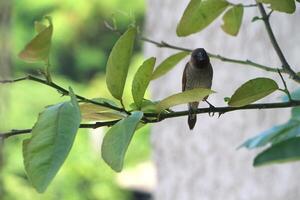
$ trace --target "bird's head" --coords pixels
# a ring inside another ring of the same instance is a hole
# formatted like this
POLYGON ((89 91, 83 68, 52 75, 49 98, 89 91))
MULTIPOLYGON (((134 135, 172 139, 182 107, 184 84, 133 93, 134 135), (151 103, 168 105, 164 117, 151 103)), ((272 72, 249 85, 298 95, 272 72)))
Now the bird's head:
POLYGON ((202 68, 206 66, 209 62, 209 58, 207 54, 207 53, 204 48, 198 48, 194 50, 193 49, 191 56, 191 61, 194 66, 198 68, 202 68))

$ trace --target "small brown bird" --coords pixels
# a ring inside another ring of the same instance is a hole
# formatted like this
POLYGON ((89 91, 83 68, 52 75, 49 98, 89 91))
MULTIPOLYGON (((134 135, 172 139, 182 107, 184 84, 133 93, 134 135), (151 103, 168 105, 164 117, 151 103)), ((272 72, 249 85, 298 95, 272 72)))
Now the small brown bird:
MULTIPOLYGON (((212 85, 213 71, 212 64, 211 66, 210 60, 206 52, 203 48, 198 48, 194 50, 193 50, 189 61, 186 65, 183 73, 182 82, 182 91, 190 90, 196 88, 206 88, 210 89, 212 85)), ((188 124, 190 129, 192 130, 196 124, 197 116, 194 112, 198 109, 199 102, 193 102, 188 104, 190 115, 189 113, 188 120, 188 124)), ((208 96, 207 96, 202 100, 207 102, 210 106, 212 106, 207 100, 208 96)))

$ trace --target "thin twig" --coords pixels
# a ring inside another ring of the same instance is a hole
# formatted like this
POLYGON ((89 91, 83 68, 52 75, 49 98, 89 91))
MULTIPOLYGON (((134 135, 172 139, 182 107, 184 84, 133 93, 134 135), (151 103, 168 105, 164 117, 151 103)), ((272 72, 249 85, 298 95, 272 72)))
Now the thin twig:
MULTIPOLYGON (((218 59, 224 62, 229 62, 234 63, 251 66, 267 71, 272 72, 277 72, 277 69, 275 68, 270 67, 254 62, 247 59, 248 60, 240 60, 229 58, 216 54, 210 53, 208 52, 209 57, 216 59, 218 59)), ((190 49, 173 45, 163 41, 159 42, 156 41, 145 37, 140 37, 140 39, 146 42, 154 44, 158 47, 163 48, 168 48, 182 51, 191 52, 194 50, 192 49, 190 49)), ((286 73, 284 69, 279 70, 283 73, 286 73)))
POLYGON ((291 67, 288 63, 283 53, 282 52, 276 39, 270 24, 269 19, 270 13, 269 16, 268 16, 262 4, 260 3, 258 3, 258 7, 260 12, 262 16, 262 19, 265 25, 267 32, 272 44, 274 49, 278 56, 282 64, 282 67, 286 73, 290 75, 290 78, 299 83, 300 83, 300 76, 297 75, 297 74, 291 67))
MULTIPOLYGON (((272 103, 252 104, 241 107, 216 107, 204 108, 200 108, 195 111, 195 114, 212 113, 217 113, 222 114, 238 110, 243 110, 264 109, 285 108, 300 106, 300 101, 294 100, 293 101, 285 102, 272 103)), ((179 111, 168 113, 160 113, 159 115, 156 113, 145 113, 144 116, 147 117, 152 118, 150 117, 155 117, 160 118, 157 120, 156 118, 153 122, 161 121, 168 118, 172 118, 176 117, 185 116, 189 114, 189 113, 188 109, 184 111, 179 111)))
MULTIPOLYGON (((98 122, 91 124, 80 124, 80 127, 78 128, 82 128, 95 129, 101 127, 107 126, 109 127, 113 125, 119 121, 120 120, 114 120, 112 121, 102 122, 98 122)), ((2 138, 4 139, 9 138, 9 137, 23 134, 27 134, 31 133, 32 129, 26 129, 22 130, 12 130, 8 132, 4 133, 0 133, 0 139, 2 138)))
POLYGON ((282 91, 288 96, 289 101, 293 101, 293 100, 289 91, 287 87, 286 81, 284 79, 279 69, 278 68, 278 72, 281 79, 283 83, 284 87, 284 89, 279 89, 282 91))
MULTIPOLYGON (((49 81, 30 75, 26 75, 28 76, 12 80, 0 80, 0 83, 12 83, 26 80, 30 80, 36 82, 49 86, 55 89, 60 93, 63 95, 69 95, 69 91, 53 82, 47 82, 49 81)), ((109 108, 120 112, 124 112, 128 114, 125 110, 121 108, 110 104, 105 102, 98 102, 84 97, 76 94, 76 96, 79 100, 97 105, 109 108)))
MULTIPOLYGON (((208 52, 209 57, 216 59, 218 59, 224 62, 229 62, 234 63, 251 66, 256 67, 256 68, 271 72, 277 72, 277 69, 275 68, 270 67, 251 61, 247 59, 248 60, 240 60, 229 58, 216 54, 210 53, 208 52)), ((160 48, 168 48, 177 50, 182 51, 191 52, 194 50, 192 49, 186 48, 173 45, 163 41, 159 42, 152 39, 148 38, 144 36, 139 36, 139 39, 146 42, 153 44, 160 48)), ((106 21, 105 25, 108 29, 119 35, 121 35, 121 32, 118 30, 114 28, 107 22, 106 21)), ((252 4, 248 6, 245 7, 253 7, 258 5, 256 4, 252 4)), ((284 69, 280 71, 283 73, 285 73, 284 69)))

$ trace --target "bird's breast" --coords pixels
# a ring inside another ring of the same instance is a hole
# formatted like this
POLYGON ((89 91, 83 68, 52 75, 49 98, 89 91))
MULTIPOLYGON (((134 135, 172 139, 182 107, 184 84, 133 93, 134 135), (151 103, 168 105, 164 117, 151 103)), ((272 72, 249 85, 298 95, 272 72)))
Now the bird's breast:
POLYGON ((196 88, 211 88, 212 82, 212 68, 210 67, 211 66, 200 69, 196 69, 190 66, 187 68, 186 75, 186 90, 188 90, 196 88))

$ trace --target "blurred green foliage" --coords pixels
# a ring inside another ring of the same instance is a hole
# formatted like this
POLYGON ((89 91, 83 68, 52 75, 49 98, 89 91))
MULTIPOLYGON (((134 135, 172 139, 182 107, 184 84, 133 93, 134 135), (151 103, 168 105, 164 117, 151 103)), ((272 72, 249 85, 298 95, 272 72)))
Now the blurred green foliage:
MULTIPOLYGON (((36 73, 37 69, 41 68, 41 64, 25 63, 16 57, 24 46, 34 35, 34 21, 41 19, 44 15, 51 15, 54 26, 54 31, 51 54, 51 62, 54 81, 66 88, 71 85, 76 93, 90 97, 103 97, 112 98, 107 90, 104 77, 105 67, 110 50, 119 36, 107 29, 104 25, 104 20, 115 18, 119 29, 124 31, 132 21, 134 16, 138 24, 142 26, 144 14, 144 0, 129 0, 125 2, 121 0, 106 0, 102 1, 86 0, 70 1, 46 0, 42 1, 26 0, 20 1, 16 0, 12 2, 13 9, 12 18, 12 68, 14 75, 19 77, 27 73, 36 73)), ((64 165, 46 192, 42 195, 37 193, 31 186, 27 179, 23 165, 22 150, 22 140, 28 136, 13 137, 5 141, 4 152, 4 164, 2 171, 2 177, 4 185, 4 195, 0 195, 0 199, 10 200, 21 199, 40 200, 38 199, 53 200, 62 199, 66 200, 87 199, 123 200, 130 199, 131 193, 119 187, 115 178, 117 174, 110 169, 100 157, 100 144, 95 144, 88 130, 80 130, 77 135, 75 143, 64 165)), ((21 129, 31 128, 37 118, 38 114, 46 105, 50 105, 69 99, 59 95, 54 89, 28 81, 9 85, 1 86, 3 90, 9 90, 8 101, 8 106, 1 115, 5 120, 1 120, 0 130, 21 129)), ((135 135, 129 148, 125 162, 125 169, 134 167, 137 163, 149 159, 150 150, 149 139, 149 128, 147 125, 135 135)), ((134 56, 127 83, 131 83, 132 76, 144 59, 138 53, 142 47, 138 46, 134 50, 134 56)), ((130 86, 127 84, 124 92, 125 102, 131 102, 130 86)))
MULTIPOLYGON (((3 169, 4 195, 4 200, 27 199, 43 199, 47 200, 58 199, 106 199, 110 200, 121 199, 130 199, 130 192, 120 189, 116 182, 115 178, 117 174, 108 167, 101 158, 100 153, 100 144, 93 145, 91 134, 86 130, 80 130, 78 134, 71 152, 62 168, 46 192, 42 195, 38 194, 31 186, 27 179, 23 165, 22 150, 22 140, 29 136, 20 136, 11 138, 5 141, 4 152, 5 160, 3 169)), ((39 112, 47 105, 54 104, 68 99, 68 97, 61 97, 54 89, 31 82, 24 82, 5 86, 10 88, 10 111, 6 116, 6 121, 0 125, 4 130, 29 128, 36 120, 39 112)), ((149 139, 149 126, 136 133, 129 148, 125 163, 125 169, 133 167, 140 162, 149 159, 150 150, 149 139)), ((63 86, 72 85, 75 91, 80 94, 84 94, 84 90, 89 93, 95 89, 88 90, 88 88, 66 80, 62 78, 56 78, 56 82, 63 86)), ((102 85, 105 83, 103 79, 98 79, 101 81, 94 81, 102 85)), ((131 93, 128 88, 127 94, 131 93)), ((104 134, 106 129, 102 129, 104 134)))
MULTIPOLYGON (((121 0, 104 0, 100 1, 90 0, 79 0, 75 2, 70 0, 63 1, 53 0, 36 1, 32 0, 25 0, 21 1, 15 0, 13 4, 12 29, 13 52, 13 57, 16 58, 18 53, 24 46, 34 36, 34 21, 42 19, 43 16, 48 15, 52 16, 54 27, 54 32, 52 44, 51 59, 52 69, 60 74, 66 75, 74 80, 81 81, 85 81, 90 79, 96 74, 100 72, 105 72, 105 66, 110 51, 114 43, 118 39, 119 35, 108 30, 104 24, 104 20, 110 20, 115 19, 118 29, 125 30, 130 23, 135 20, 137 24, 142 25, 144 16, 144 0, 129 0, 125 2, 121 0)), ((13 59, 13 65, 17 71, 31 71, 37 68, 39 64, 26 64, 18 59, 13 59)), ((134 52, 138 52, 141 48, 137 46, 134 52)))

